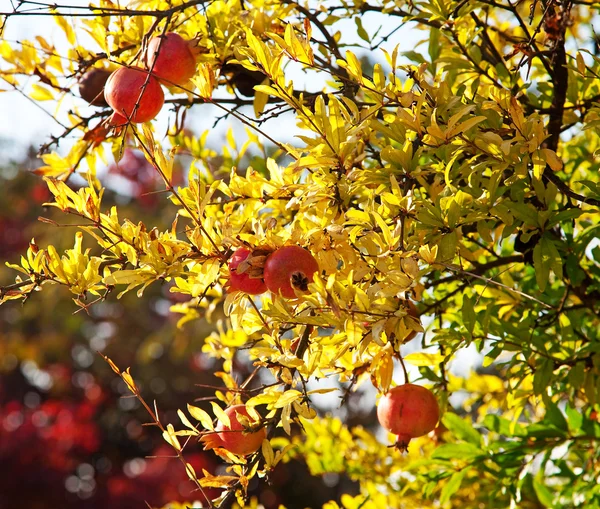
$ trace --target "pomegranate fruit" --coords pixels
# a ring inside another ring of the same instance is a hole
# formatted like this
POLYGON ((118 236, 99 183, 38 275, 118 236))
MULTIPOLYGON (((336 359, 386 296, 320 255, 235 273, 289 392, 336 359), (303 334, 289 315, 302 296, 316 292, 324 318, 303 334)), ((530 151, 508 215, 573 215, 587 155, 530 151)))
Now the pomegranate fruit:
POLYGON ((176 33, 170 32, 163 35, 152 38, 148 45, 146 63, 149 69, 151 69, 153 74, 167 86, 172 86, 174 85, 183 86, 193 77, 196 72, 196 59, 189 41, 186 40, 176 33))
POLYGON ((245 248, 238 248, 229 260, 228 265, 230 273, 229 284, 230 289, 244 292, 251 295, 257 295, 267 291, 267 287, 262 277, 253 277, 246 271, 240 265, 247 260, 248 256, 251 255, 251 251, 245 248))
POLYGON ((221 73, 224 75, 228 76, 229 83, 239 91, 239 93, 246 97, 254 97, 255 93, 254 87, 263 83, 265 76, 262 72, 249 70, 239 64, 227 63, 222 66, 221 73))
POLYGON ((317 261, 309 251, 299 246, 283 246, 267 257, 265 264, 264 271, 264 280, 268 289, 273 292, 287 298, 292 298, 296 297, 296 291, 305 293, 308 289, 308 284, 313 281, 314 273, 319 270, 317 261))
POLYGON ((107 121, 110 125, 117 127, 123 126, 127 124, 128 122, 127 118, 123 116, 116 112, 113 112, 109 117, 107 121))
POLYGON ((79 83, 79 92, 81 97, 90 104, 94 106, 108 106, 104 96, 104 88, 107 80, 111 73, 110 71, 98 68, 94 68, 84 74, 79 83))
POLYGON ((404 384, 388 391, 380 400, 377 410, 377 417, 382 427, 399 436, 395 445, 401 450, 406 450, 411 439, 424 435, 434 430, 439 418, 439 408, 437 400, 431 391, 422 386, 411 384, 404 384))
POLYGON ((104 92, 106 101, 116 114, 114 120, 109 121, 114 125, 123 125, 115 121, 122 122, 122 118, 130 118, 132 122, 137 123, 147 122, 155 118, 163 106, 164 100, 164 95, 158 80, 140 68, 121 67, 111 74, 106 83, 104 92), (147 86, 143 87, 148 79, 147 86))
POLYGON ((220 421, 217 425, 216 430, 221 441, 220 446, 235 454, 242 455, 247 455, 257 451, 261 446, 263 441, 266 437, 266 431, 263 427, 255 431, 248 432, 244 432, 244 427, 238 420, 238 415, 242 415, 247 417, 251 421, 253 420, 249 415, 245 405, 235 405, 224 410, 230 421, 230 426, 227 426, 220 421))

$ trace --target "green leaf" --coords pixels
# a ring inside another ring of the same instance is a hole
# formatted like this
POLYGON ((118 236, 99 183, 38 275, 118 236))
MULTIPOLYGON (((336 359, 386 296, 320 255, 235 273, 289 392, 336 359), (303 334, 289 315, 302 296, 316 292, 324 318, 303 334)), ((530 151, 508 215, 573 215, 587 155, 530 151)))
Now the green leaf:
POLYGON ((464 419, 455 414, 450 412, 446 412, 442 420, 443 424, 458 438, 479 447, 481 446, 481 435, 475 430, 467 419, 464 419))
POLYGON ((439 447, 433 452, 431 457, 435 459, 452 459, 473 460, 473 459, 483 455, 483 451, 478 447, 470 443, 465 442, 460 444, 454 443, 448 444, 444 444, 439 447))
POLYGON ((554 363, 552 360, 544 358, 544 359, 540 361, 539 365, 536 365, 536 370, 534 375, 533 384, 534 393, 539 395, 545 392, 549 384, 552 377, 554 367, 554 363))
POLYGON ((442 505, 448 502, 452 496, 457 492, 465 476, 470 469, 471 468, 466 467, 459 471, 452 474, 452 475, 441 491, 440 496, 440 502, 442 505))
POLYGON ((440 39, 440 32, 437 28, 432 28, 429 33, 429 38, 428 51, 430 59, 432 66, 432 70, 435 75, 438 60, 440 55, 441 50, 440 39))
POLYGON ((551 228, 554 226, 566 221, 577 218, 582 215, 584 211, 578 208, 573 208, 571 209, 564 210, 554 215, 549 219, 547 224, 547 228, 551 228))
POLYGON ((525 427, 517 423, 513 424, 510 420, 496 415, 488 414, 483 421, 483 425, 490 430, 511 438, 511 436, 523 437, 527 435, 527 431, 525 427))
POLYGON ((534 490, 539 501, 545 507, 553 507, 553 501, 554 497, 552 493, 539 479, 535 478, 533 481, 534 490))
POLYGON ((535 227, 539 227, 538 220, 538 215, 536 209, 532 206, 528 204, 515 202, 508 204, 509 209, 512 214, 517 218, 522 221, 527 225, 535 227))
POLYGON ((550 266, 548 257, 543 255, 542 248, 542 244, 540 241, 535 247, 533 251, 533 258, 536 280, 538 287, 542 293, 545 289, 549 280, 550 266))
POLYGON ((463 323, 468 332, 472 336, 475 326, 477 319, 476 314, 474 309, 474 305, 475 297, 471 298, 465 295, 463 298, 462 313, 463 323))
POLYGON ((559 429, 564 431, 568 431, 568 426, 567 421, 557 405, 552 402, 548 402, 546 406, 546 411, 545 420, 546 420, 559 429))
POLYGON ((562 279, 563 277, 562 259, 554 241, 550 240, 548 237, 544 236, 541 240, 543 252, 548 253, 549 261, 551 269, 555 275, 557 279, 562 279))
POLYGON ((566 261, 565 266, 567 275, 571 282, 574 286, 578 286, 586 277, 585 272, 581 268, 579 264, 579 258, 572 254, 569 254, 566 261))
POLYGON ((592 405, 596 404, 597 398, 596 382, 596 378, 594 374, 590 369, 584 374, 584 384, 583 384, 585 395, 587 399, 592 405))
POLYGON ((437 259, 437 261, 442 262, 446 262, 450 261, 454 258, 456 250, 457 244, 457 236, 456 231, 452 231, 452 232, 443 236, 439 244, 439 249, 437 259))
POLYGON ((600 197, 600 183, 598 183, 588 180, 581 180, 576 183, 578 183, 584 186, 590 190, 596 197, 600 197))
POLYGON ((569 430, 573 433, 579 432, 583 423, 584 418, 582 413, 580 410, 573 407, 568 404, 565 409, 565 414, 566 412, 569 430))
POLYGON ((355 17, 354 20, 357 27, 357 33, 360 38, 366 42, 370 43, 370 38, 363 26, 360 17, 355 17))

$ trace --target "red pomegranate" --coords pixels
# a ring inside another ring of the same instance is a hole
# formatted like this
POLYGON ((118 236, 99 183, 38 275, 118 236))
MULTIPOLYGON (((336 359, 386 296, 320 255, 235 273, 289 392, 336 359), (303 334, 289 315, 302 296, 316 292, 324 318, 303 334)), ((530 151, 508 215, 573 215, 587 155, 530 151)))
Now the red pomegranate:
POLYGON ((256 431, 248 433, 243 432, 244 427, 238 420, 238 415, 242 415, 248 417, 251 422, 253 420, 249 415, 245 405, 235 405, 225 409, 225 414, 229 417, 231 426, 227 426, 219 421, 216 430, 221 441, 220 446, 235 454, 242 455, 247 455, 257 451, 261 446, 263 441, 266 437, 266 430, 262 427, 256 431))
POLYGON ((163 35, 152 38, 148 45, 146 63, 149 70, 167 86, 177 85, 182 87, 193 77, 196 72, 196 59, 189 41, 186 40, 176 33, 170 32, 163 35))
POLYGON ((424 387, 412 384, 404 384, 388 391, 381 399, 377 408, 377 416, 382 427, 399 436, 395 445, 401 450, 406 450, 411 439, 424 435, 434 430, 439 418, 439 408, 437 400, 431 391, 424 387))
POLYGON ((238 248, 229 260, 228 265, 230 273, 229 284, 230 289, 244 292, 251 295, 257 295, 267 291, 267 286, 262 278, 252 277, 246 272, 238 272, 239 266, 251 255, 251 251, 245 248, 238 248))
POLYGON ((138 123, 146 122, 155 118, 164 104, 164 94, 160 85, 156 78, 149 76, 147 72, 138 68, 121 67, 111 74, 106 83, 104 92, 106 100, 111 108, 115 111, 114 120, 121 123, 115 123, 111 120, 112 125, 122 125, 125 118, 131 118, 131 122, 138 123))
POLYGON ((312 282, 314 273, 319 271, 319 267, 317 261, 309 251, 299 246, 292 245, 282 247, 267 257, 264 269, 264 280, 268 289, 276 294, 280 294, 284 297, 288 298, 292 298, 296 297, 296 291, 305 293, 308 289, 308 284, 312 282))

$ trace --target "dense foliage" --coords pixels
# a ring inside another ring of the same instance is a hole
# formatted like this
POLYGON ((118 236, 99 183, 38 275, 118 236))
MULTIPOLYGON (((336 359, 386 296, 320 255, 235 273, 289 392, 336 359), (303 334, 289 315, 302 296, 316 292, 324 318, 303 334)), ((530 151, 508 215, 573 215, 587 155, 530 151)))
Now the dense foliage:
POLYGON ((76 219, 73 248, 62 250, 32 241, 20 262, 8 265, 20 275, 0 290, 0 302, 34 301, 34 291, 55 284, 70 290, 77 307, 89 312, 97 305, 166 283, 184 299, 171 308, 181 315, 178 326, 203 318, 217 327, 203 339, 202 353, 220 362, 219 380, 209 412, 190 403, 178 412, 179 422, 164 420, 132 371, 105 357, 146 410, 197 489, 197 500, 209 507, 254 504, 246 495, 251 482, 276 476, 279 463, 302 458, 313 475, 343 474, 359 484, 361 492, 326 503, 327 509, 423 506, 510 507, 598 507, 600 362, 598 355, 600 320, 599 174, 600 62, 593 28, 598 2, 564 0, 295 2, 290 0, 240 2, 215 0, 132 0, 124 8, 109 1, 81 9, 20 1, 2 19, 6 27, 15 16, 48 15, 58 22, 70 46, 65 54, 46 39, 0 43, 1 78, 36 101, 73 101, 64 134, 42 146, 42 174, 52 195, 51 205, 76 219), (314 411, 333 389, 314 384, 332 378, 345 406, 351 393, 370 383, 382 394, 394 385, 394 367, 418 366, 421 382, 434 391, 442 411, 441 424, 432 434, 412 439, 406 455, 375 438, 372 431, 314 411), (109 107, 87 107, 74 86, 92 68, 148 67, 147 44, 152 38, 171 31, 193 42, 196 73, 184 86, 159 77, 168 94, 159 116, 171 122, 167 137, 152 122, 134 124, 142 110, 154 112, 145 88, 158 97, 158 79, 147 73, 134 105, 107 96, 109 107), (169 227, 146 223, 104 204, 104 176, 96 171, 109 150, 117 161, 135 147, 143 153, 165 190, 155 196, 170 214, 169 227), (252 254, 238 265, 253 279, 261 279, 266 260, 282 246, 302 246, 317 260, 318 272, 298 278, 295 295, 270 291, 251 296, 228 286, 232 253, 243 248, 252 254), (224 408, 243 403, 250 413, 243 426, 267 429, 267 439, 256 453, 245 456, 228 452, 214 432, 217 420, 228 423, 224 408), (212 149, 211 128, 196 134, 184 122, 209 104, 221 109, 225 118, 246 128, 212 149), (183 453, 203 445, 214 450, 227 471, 198 470, 186 461, 183 453), (449 371, 458 354, 470 346, 478 351, 484 366, 462 379, 449 371), (403 24, 421 29, 426 43, 412 49, 388 42, 403 24), (301 134, 289 142, 281 125, 292 117, 301 134), (76 137, 67 153, 50 152, 57 144, 76 137), (416 336, 420 351, 406 355, 406 344, 416 336), (190 167, 182 182, 172 170, 179 165, 190 167), (239 376, 246 361, 253 365, 246 379, 239 376), (93 39, 93 46, 79 44, 83 33, 93 39), (348 36, 348 20, 354 21, 355 32, 348 36), (206 489, 222 489, 214 500, 206 489))

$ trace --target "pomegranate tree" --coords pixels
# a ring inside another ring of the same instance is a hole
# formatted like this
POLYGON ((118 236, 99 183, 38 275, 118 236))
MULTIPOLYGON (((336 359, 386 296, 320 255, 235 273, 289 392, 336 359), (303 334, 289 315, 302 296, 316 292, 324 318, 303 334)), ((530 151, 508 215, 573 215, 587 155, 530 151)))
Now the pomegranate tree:
POLYGON ((240 455, 247 455, 256 452, 261 446, 263 441, 266 437, 266 431, 263 427, 253 431, 247 432, 245 427, 238 419, 239 416, 245 416, 250 422, 252 427, 258 423, 253 422, 245 406, 246 405, 234 405, 226 409, 225 413, 228 417, 230 421, 230 427, 219 421, 215 429, 221 442, 220 446, 232 453, 240 455))
POLYGON ((123 125, 129 117, 133 123, 142 123, 154 119, 161 109, 164 103, 164 94, 158 80, 140 68, 132 67, 121 67, 111 74, 106 83, 104 92, 107 103, 116 112, 110 122, 114 125, 123 125))
POLYGON ((264 269, 264 280, 268 289, 276 294, 280 294, 284 297, 288 298, 292 298, 296 297, 296 292, 306 292, 308 289, 308 284, 312 282, 314 274, 319 268, 317 261, 309 251, 299 246, 285 246, 280 248, 266 258, 264 269))
POLYGON ((183 86, 193 77, 196 72, 196 59, 191 41, 186 40, 176 33, 170 32, 163 35, 155 37, 148 44, 146 64, 153 74, 167 86, 177 85, 178 86, 183 86))
POLYGON ((394 434, 398 435, 396 446, 401 450, 407 450, 410 439, 422 436, 434 430, 439 418, 439 408, 437 400, 431 391, 421 386, 407 383, 389 390, 381 399, 377 408, 377 417, 382 427, 394 434))

